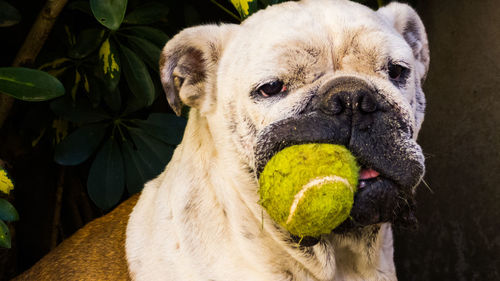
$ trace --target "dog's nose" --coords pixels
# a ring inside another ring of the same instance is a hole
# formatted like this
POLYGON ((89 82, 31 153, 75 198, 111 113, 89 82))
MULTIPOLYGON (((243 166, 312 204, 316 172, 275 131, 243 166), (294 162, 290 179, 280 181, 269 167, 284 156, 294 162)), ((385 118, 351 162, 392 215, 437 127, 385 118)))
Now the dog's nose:
POLYGON ((320 110, 329 115, 352 114, 360 113, 364 115, 370 114, 376 112, 379 108, 374 94, 374 90, 364 80, 353 77, 341 77, 332 80, 323 85, 319 91, 319 95, 321 100, 320 105, 320 110))

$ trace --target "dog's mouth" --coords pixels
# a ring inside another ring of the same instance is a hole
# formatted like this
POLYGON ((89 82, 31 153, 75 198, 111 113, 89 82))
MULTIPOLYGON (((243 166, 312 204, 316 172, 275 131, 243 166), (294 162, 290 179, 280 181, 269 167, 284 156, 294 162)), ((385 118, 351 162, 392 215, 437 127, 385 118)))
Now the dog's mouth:
MULTIPOLYGON (((367 226, 385 222, 390 222, 398 226, 407 227, 412 226, 416 224, 415 209, 415 204, 412 193, 407 188, 401 184, 404 180, 392 178, 391 170, 384 166, 377 167, 373 164, 377 157, 366 155, 360 155, 359 151, 351 151, 356 156, 357 160, 361 167, 359 173, 357 190, 354 196, 354 201, 349 218, 334 229, 331 233, 341 234, 361 229, 367 226)), ((316 237, 295 237, 292 235, 293 240, 297 242, 300 241, 300 245, 305 246, 311 246, 315 244, 320 240, 316 237)))
POLYGON ((357 190, 354 197, 354 203, 350 214, 350 218, 345 221, 332 232, 337 233, 343 233, 371 225, 383 222, 391 222, 403 227, 407 227, 416 224, 416 218, 414 214, 415 208, 412 194, 405 194, 404 189, 387 176, 379 172, 376 169, 363 167, 360 169, 357 190))
MULTIPOLYGON (((256 161, 256 173, 258 177, 266 164, 275 153, 289 146, 308 143, 327 143, 344 145, 356 158, 361 168, 358 183, 358 189, 354 197, 354 202, 349 218, 332 231, 335 233, 347 233, 371 225, 386 222, 390 222, 398 226, 412 226, 416 224, 413 189, 420 180, 424 171, 423 158, 420 147, 416 143, 402 128, 404 124, 394 116, 392 120, 386 120, 375 125, 369 130, 354 129, 349 121, 332 118, 314 112, 303 116, 282 120, 270 125, 259 134, 255 153, 256 161)), ((302 236, 301 245, 306 241, 302 236)))
POLYGON ((377 180, 377 179, 380 175, 380 173, 373 169, 369 168, 361 168, 360 173, 359 171, 358 189, 361 189, 366 187, 372 183, 377 180))
MULTIPOLYGON (((412 227, 416 225, 417 221, 415 215, 415 204, 413 196, 402 195, 399 187, 391 180, 384 176, 374 169, 370 168, 362 167, 359 173, 357 192, 355 193, 353 206, 351 210, 350 217, 338 226, 331 232, 334 234, 344 234, 362 229, 367 226, 377 224, 383 222, 390 222, 400 227, 412 227)), ((321 238, 319 237, 301 237, 290 235, 293 242, 303 247, 310 247, 316 245, 321 238)))
MULTIPOLYGON (((417 222, 415 215, 415 202, 412 195, 404 194, 401 187, 392 180, 375 169, 362 166, 360 170, 359 175, 357 190, 354 196, 354 201, 349 218, 335 228, 332 232, 334 234, 344 234, 360 230, 367 226, 378 224, 384 222, 391 222, 397 226, 406 228, 415 226, 417 222)), ((321 238, 319 237, 301 237, 290 235, 293 242, 305 247, 315 246, 321 238)))

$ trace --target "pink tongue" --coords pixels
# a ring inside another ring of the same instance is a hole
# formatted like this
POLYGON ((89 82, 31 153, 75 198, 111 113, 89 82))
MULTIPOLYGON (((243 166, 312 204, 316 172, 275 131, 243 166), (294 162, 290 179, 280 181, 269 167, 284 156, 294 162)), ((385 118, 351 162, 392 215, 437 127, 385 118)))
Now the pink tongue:
POLYGON ((379 174, 378 172, 372 169, 362 169, 359 174, 359 180, 366 180, 374 178, 375 178, 380 175, 379 174))

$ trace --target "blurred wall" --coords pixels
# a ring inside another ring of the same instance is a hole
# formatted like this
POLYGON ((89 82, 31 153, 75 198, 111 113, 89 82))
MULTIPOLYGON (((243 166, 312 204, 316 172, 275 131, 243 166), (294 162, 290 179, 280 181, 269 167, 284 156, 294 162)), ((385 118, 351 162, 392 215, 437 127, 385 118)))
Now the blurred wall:
POLYGON ((399 280, 468 280, 500 280, 500 45, 500 0, 420 0, 417 7, 427 29, 431 52, 431 68, 424 88, 427 98, 427 113, 419 139, 426 156, 427 171, 425 178, 433 193, 422 184, 419 188, 418 193, 420 229, 413 233, 396 231, 396 260, 399 280))

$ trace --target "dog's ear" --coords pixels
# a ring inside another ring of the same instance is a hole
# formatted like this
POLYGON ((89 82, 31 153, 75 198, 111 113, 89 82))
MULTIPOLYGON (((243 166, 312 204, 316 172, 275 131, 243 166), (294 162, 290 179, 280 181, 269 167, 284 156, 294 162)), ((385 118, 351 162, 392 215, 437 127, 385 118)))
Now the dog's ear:
POLYGON ((394 2, 376 11, 381 15, 400 33, 412 49, 415 57, 418 63, 416 71, 422 82, 425 79, 429 65, 430 58, 429 55, 429 50, 427 36, 424 25, 416 12, 409 5, 395 2, 394 2))
POLYGON ((216 72, 217 66, 226 42, 237 25, 228 25, 208 25, 193 27, 185 29, 168 41, 161 54, 160 61, 160 72, 162 84, 169 104, 177 115, 181 115, 182 104, 202 110, 207 110, 213 103, 215 99, 213 95, 216 72))

